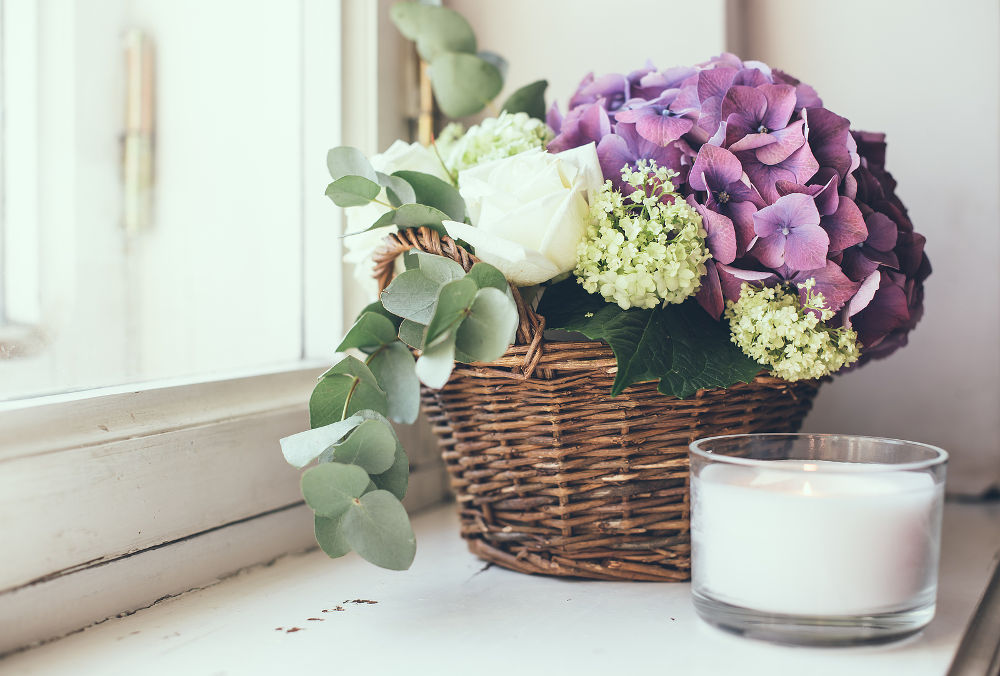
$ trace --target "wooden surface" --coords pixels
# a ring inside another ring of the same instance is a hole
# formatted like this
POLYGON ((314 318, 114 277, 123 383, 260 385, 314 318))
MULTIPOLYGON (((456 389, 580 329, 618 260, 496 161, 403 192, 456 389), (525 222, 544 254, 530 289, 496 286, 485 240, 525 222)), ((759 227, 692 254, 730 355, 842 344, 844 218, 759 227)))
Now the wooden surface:
POLYGON ((412 569, 401 574, 380 570, 351 555, 334 563, 318 552, 283 558, 272 566, 254 569, 209 588, 159 603, 126 618, 111 620, 68 638, 0 660, 0 673, 25 675, 86 674, 205 674, 348 673, 365 668, 377 673, 446 674, 572 673, 577 674, 641 673, 773 675, 777 674, 941 676, 945 671, 1000 546, 1000 504, 947 504, 938 617, 920 636, 889 646, 848 649, 788 648, 737 638, 708 627, 695 616, 687 584, 574 581, 523 575, 494 567, 483 571, 483 563, 468 554, 458 536, 454 505, 445 505, 417 517, 418 554, 412 569))

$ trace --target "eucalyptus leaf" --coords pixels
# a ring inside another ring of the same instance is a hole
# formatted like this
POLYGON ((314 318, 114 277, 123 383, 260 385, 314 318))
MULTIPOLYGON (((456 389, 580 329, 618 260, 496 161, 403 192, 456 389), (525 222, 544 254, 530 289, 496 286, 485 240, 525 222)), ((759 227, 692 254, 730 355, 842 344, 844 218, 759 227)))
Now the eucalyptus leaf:
POLYGON ((473 265, 468 274, 469 277, 474 280, 480 289, 491 288, 495 288, 507 294, 509 293, 509 285, 502 272, 493 266, 483 262, 478 262, 473 265))
POLYGON ((449 258, 421 251, 414 251, 421 271, 426 276, 440 285, 463 278, 466 274, 461 265, 449 258))
POLYGON ((392 342, 382 347, 369 358, 368 365, 387 397, 389 418, 398 422, 409 424, 414 422, 419 412, 419 382, 415 373, 415 361, 413 356, 404 344, 398 341, 394 332, 392 342))
POLYGON ((377 474, 387 471, 393 463, 397 439, 390 425, 376 420, 366 420, 359 425, 342 441, 333 447, 332 452, 333 464, 341 463, 359 467, 369 474, 377 474))
POLYGON ((357 176, 344 176, 329 184, 325 193, 337 206, 345 207, 362 206, 369 204, 381 192, 381 187, 376 183, 366 178, 357 176))
POLYGON ((393 322, 380 313, 372 312, 365 312, 360 316, 336 349, 339 352, 352 348, 365 349, 377 348, 395 342, 397 337, 397 329, 393 322))
POLYGON ((311 427, 316 428, 342 420, 363 409, 371 409, 386 415, 388 408, 386 396, 379 387, 375 378, 367 366, 357 359, 349 356, 344 359, 324 374, 316 385, 310 398, 310 415, 311 427))
POLYGON ((455 343, 457 349, 478 361, 489 362, 500 358, 513 342, 519 319, 515 304, 504 292, 493 287, 487 287, 477 292, 468 315, 457 328, 455 343))
POLYGON ((509 66, 508 62, 502 55, 489 51, 479 51, 476 55, 495 66, 499 72, 503 80, 506 80, 509 66))
POLYGON ((416 362, 416 374, 423 384, 433 389, 439 389, 446 384, 454 367, 455 355, 455 331, 443 335, 442 339, 436 345, 426 348, 416 362))
POLYGON ((418 2, 399 2, 390 9, 390 18, 405 37, 416 42, 418 51, 422 59, 430 61, 443 52, 463 52, 474 53, 476 49, 476 39, 473 31, 467 20, 459 13, 444 7, 429 5, 418 2))
POLYGON ((397 330, 402 320, 401 318, 388 311, 382 304, 381 301, 376 300, 368 305, 358 314, 358 318, 368 312, 379 314, 383 316, 393 323, 397 330))
MULTIPOLYGON (((306 471, 301 478, 301 490, 306 502, 317 515, 335 519, 343 515, 353 501, 363 494, 370 480, 367 472, 360 466, 336 462, 320 464, 306 471)), ((370 420, 369 424, 378 424, 370 420)))
POLYGON ((412 187, 402 178, 392 175, 391 176, 380 172, 376 172, 379 184, 386 189, 389 200, 393 207, 398 207, 402 204, 407 203, 413 203, 417 201, 415 193, 412 187))
POLYGON ((392 223, 398 226, 400 230, 425 226, 436 228, 440 233, 447 234, 441 222, 449 219, 447 214, 431 206, 420 204, 403 204, 393 212, 392 223))
POLYGON ((301 468, 307 465, 318 457, 328 448, 339 441, 365 419, 358 415, 353 415, 346 419, 299 433, 281 439, 279 443, 286 461, 294 467, 301 468))
POLYGON ((433 90, 437 101, 443 113, 450 117, 462 117, 474 114, 480 111, 493 99, 498 95, 503 85, 503 79, 498 69, 492 64, 473 54, 459 53, 440 53, 430 64, 429 72, 433 90))
POLYGON ((400 325, 398 331, 398 336, 400 340, 414 349, 423 350, 424 338, 427 326, 409 319, 404 319, 400 325))
POLYGON ((549 82, 545 80, 538 80, 520 88, 511 94, 502 106, 502 110, 510 113, 525 112, 531 117, 545 122, 546 112, 544 94, 549 82))
POLYGON ((421 269, 404 271, 395 277, 389 285, 381 294, 381 300, 384 307, 389 311, 394 314, 421 324, 427 324, 433 315, 440 284, 426 275, 421 269))
POLYGON ((469 315, 473 303, 479 290, 475 282, 471 279, 464 277, 450 282, 441 287, 434 312, 429 322, 424 339, 425 349, 433 348, 445 335, 453 335, 461 322, 469 315))
POLYGON ((416 552, 416 542, 408 516, 400 501, 391 492, 379 490, 363 495, 357 502, 352 504, 343 518, 342 525, 343 535, 350 546, 365 559, 381 567, 396 570, 406 570, 411 564, 416 552))
POLYGON ((348 146, 339 146, 328 151, 327 160, 327 165, 331 176, 334 181, 346 176, 352 176, 364 178, 373 183, 378 184, 377 173, 363 153, 356 148, 348 146))
POLYGON ((405 181, 412 189, 414 197, 411 201, 435 208, 447 215, 449 220, 464 222, 466 215, 466 205, 458 190, 452 185, 435 176, 417 171, 400 170, 392 174, 394 178, 405 181))
POLYGON ((401 444, 397 443, 393 465, 387 471, 380 474, 371 476, 372 481, 378 489, 387 490, 401 500, 405 497, 408 488, 409 470, 408 458, 401 444))
POLYGON ((331 558, 339 558, 350 552, 351 548, 343 534, 342 525, 343 518, 332 519, 316 515, 314 519, 314 532, 316 540, 322 550, 331 558))

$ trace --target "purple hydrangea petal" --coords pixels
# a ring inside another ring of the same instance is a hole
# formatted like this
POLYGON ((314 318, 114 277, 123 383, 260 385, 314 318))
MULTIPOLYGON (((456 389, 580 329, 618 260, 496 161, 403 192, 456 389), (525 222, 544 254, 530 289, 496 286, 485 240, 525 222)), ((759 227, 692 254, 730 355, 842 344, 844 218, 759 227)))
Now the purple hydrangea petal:
POLYGON ((752 87, 738 85, 730 88, 723 99, 721 107, 721 116, 728 121, 731 127, 730 115, 737 115, 743 118, 749 126, 754 126, 762 122, 767 109, 767 100, 764 93, 752 87))
POLYGON ((906 324, 911 319, 906 295, 903 289, 892 281, 884 270, 881 274, 880 285, 867 307, 852 318, 852 326, 857 332, 863 348, 870 348, 879 344, 887 335, 906 324))
POLYGON ((753 127, 741 116, 735 114, 726 119, 726 144, 731 152, 739 152, 753 150, 775 143, 776 139, 769 133, 759 133, 753 132, 753 127))
POLYGON ((758 236, 756 240, 750 245, 748 252, 755 257, 762 264, 767 267, 774 268, 779 268, 785 264, 785 251, 788 237, 778 232, 769 236, 758 236))
POLYGON ((716 189, 723 189, 730 184, 739 181, 743 174, 742 166, 737 158, 732 153, 725 149, 710 145, 703 145, 699 151, 690 173, 689 184, 694 190, 708 190, 710 185, 716 189))
POLYGON ((724 309, 724 300, 718 272, 715 262, 711 259, 705 262, 707 273, 702 279, 702 283, 696 295, 697 301, 713 319, 719 320, 724 309))
POLYGON ((853 280, 858 281, 866 278, 879 269, 879 263, 870 259, 857 247, 853 247, 844 251, 841 266, 846 275, 853 280))
POLYGON ((698 75, 697 90, 699 100, 703 103, 712 98, 717 98, 721 104, 721 100, 732 85, 737 72, 736 68, 723 67, 700 71, 698 75))
POLYGON ((616 189, 622 190, 623 184, 620 173, 622 168, 635 162, 636 158, 633 152, 629 149, 625 139, 617 134, 609 134, 600 140, 597 146, 597 152, 603 175, 610 180, 616 189))
POLYGON ((778 164, 786 159, 795 151, 805 144, 805 137, 803 131, 803 121, 799 120, 782 129, 778 129, 767 134, 773 142, 758 148, 756 155, 757 159, 765 164, 772 165, 778 164))
POLYGON ((887 252, 892 250, 896 245, 898 234, 897 226, 890 218, 879 212, 872 212, 865 217, 865 221, 869 235, 866 241, 866 245, 880 251, 887 252))
POLYGON ((716 266, 723 295, 725 299, 735 301, 739 299, 742 284, 746 282, 756 286, 770 286, 778 282, 778 277, 775 273, 741 269, 720 263, 716 266))
POLYGON ((857 292, 849 301, 845 314, 847 318, 846 326, 851 327, 851 318, 867 307, 870 303, 878 289, 881 276, 876 270, 861 282, 857 292))
POLYGON ((804 224, 790 230, 784 242, 784 262, 790 267, 796 270, 812 270, 823 266, 829 249, 829 237, 825 230, 818 225, 804 224))
POLYGON ((822 217, 820 224, 829 235, 829 245, 832 250, 841 251, 864 241, 868 236, 868 231, 863 217, 860 210, 852 200, 840 196, 838 208, 833 214, 822 217))
MULTIPOLYGON (((826 308, 835 312, 839 311, 853 297, 858 293, 861 283, 850 280, 836 263, 829 261, 825 261, 825 265, 821 268, 798 272, 791 280, 797 283, 802 283, 811 278, 815 280, 815 286, 813 291, 823 294, 826 308)), ((806 298, 806 288, 799 289, 800 300, 805 304, 806 298)))
POLYGON ((739 202, 730 202, 727 209, 728 215, 733 223, 737 239, 737 255, 741 256, 745 254, 756 236, 754 229, 753 215, 757 212, 757 208, 751 201, 741 201, 739 202))
POLYGON ((809 148, 808 144, 804 144, 784 161, 776 165, 767 165, 756 159, 753 151, 736 155, 743 162, 744 169, 751 181, 766 201, 773 202, 780 197, 775 187, 776 181, 781 180, 804 184, 815 174, 819 167, 809 148))
POLYGON ((845 176, 851 171, 852 159, 847 141, 850 137, 849 128, 850 124, 849 120, 823 108, 808 108, 803 111, 803 116, 809 129, 809 143, 820 166, 832 168, 841 176, 845 176))
POLYGON ((764 126, 771 130, 781 129, 787 126, 793 113, 796 101, 795 87, 784 84, 763 84, 759 88, 767 100, 766 114, 762 117, 764 126))
POLYGON ((737 243, 735 229, 731 220, 726 216, 697 203, 692 195, 687 198, 687 202, 698 212, 702 219, 702 224, 707 234, 706 243, 713 258, 719 262, 728 264, 735 260, 737 253, 737 243))
POLYGON ((554 101, 548 110, 546 116, 546 123, 554 133, 558 135, 561 130, 563 122, 563 116, 559 108, 558 103, 554 101))
POLYGON ((660 146, 665 146, 671 142, 679 139, 694 126, 694 121, 681 117, 665 116, 652 111, 648 111, 638 117, 635 122, 638 133, 644 138, 660 146))

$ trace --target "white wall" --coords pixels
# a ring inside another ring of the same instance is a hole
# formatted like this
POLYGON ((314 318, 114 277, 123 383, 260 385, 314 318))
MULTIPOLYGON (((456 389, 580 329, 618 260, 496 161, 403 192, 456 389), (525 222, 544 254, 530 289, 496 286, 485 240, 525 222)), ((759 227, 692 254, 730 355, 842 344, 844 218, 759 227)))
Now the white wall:
POLYGON ((945 4, 932 0, 840 0, 836 3, 795 3, 782 0, 751 0, 743 4, 746 58, 759 58, 815 86, 828 108, 849 118, 855 128, 888 133, 887 168, 899 182, 898 194, 908 208, 916 230, 927 237, 926 250, 934 271, 926 283, 925 314, 906 347, 886 359, 839 378, 823 388, 805 428, 815 431, 860 433, 913 439, 940 445, 951 452, 950 490, 980 491, 1000 477, 1000 230, 1000 139, 998 133, 1000 86, 1000 6, 995 0, 967 0, 945 4))

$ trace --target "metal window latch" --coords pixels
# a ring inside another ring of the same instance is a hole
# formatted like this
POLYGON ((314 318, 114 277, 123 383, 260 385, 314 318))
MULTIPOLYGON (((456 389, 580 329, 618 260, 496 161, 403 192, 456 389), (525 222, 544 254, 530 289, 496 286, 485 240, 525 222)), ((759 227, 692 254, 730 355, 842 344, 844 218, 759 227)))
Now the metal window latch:
POLYGON ((151 222, 154 173, 154 112, 155 74, 152 41, 145 33, 137 29, 131 29, 124 36, 125 63, 125 118, 122 140, 123 207, 122 224, 127 233, 134 234, 148 228, 151 222))

